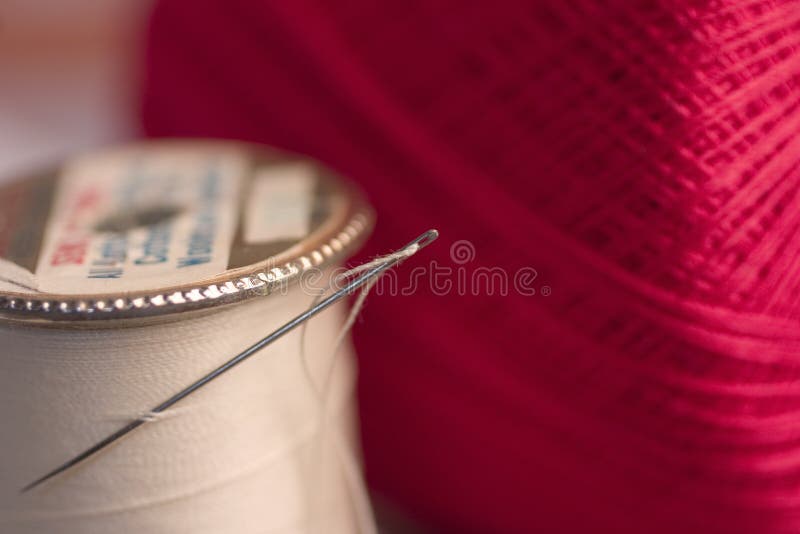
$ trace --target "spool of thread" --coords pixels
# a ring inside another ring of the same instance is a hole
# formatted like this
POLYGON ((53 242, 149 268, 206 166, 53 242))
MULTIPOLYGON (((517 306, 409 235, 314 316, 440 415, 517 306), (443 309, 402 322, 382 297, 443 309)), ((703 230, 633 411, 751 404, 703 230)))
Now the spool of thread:
POLYGON ((303 333, 297 329, 163 413, 146 412, 308 307, 315 296, 290 281, 316 268, 315 280, 325 280, 334 266, 352 252, 371 227, 372 213, 356 192, 314 163, 234 143, 161 141, 114 149, 73 159, 54 172, 0 189, 0 211, 7 215, 0 224, 0 398, 0 533, 156 533, 359 532, 373 528, 351 459, 358 455, 352 390, 354 374, 349 346, 336 356, 333 347, 342 327, 341 308, 318 316, 303 333), (137 417, 148 423, 106 450, 31 491, 20 494, 20 488, 137 417), (329 375, 322 410, 316 392, 329 375))

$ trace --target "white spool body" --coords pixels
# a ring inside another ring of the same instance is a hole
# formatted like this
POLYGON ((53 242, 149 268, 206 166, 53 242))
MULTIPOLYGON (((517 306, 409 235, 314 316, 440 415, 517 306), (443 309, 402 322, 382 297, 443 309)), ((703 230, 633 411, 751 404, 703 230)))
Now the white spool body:
MULTIPOLYGON (((174 241, 156 251, 177 263, 193 244, 195 256, 209 259, 185 269, 154 269, 137 276, 136 255, 156 246, 146 219, 160 214, 135 205, 117 221, 102 209, 84 220, 64 223, 63 188, 89 184, 112 192, 99 178, 62 179, 51 199, 50 218, 33 230, 36 255, 8 243, 15 221, 0 221, 0 273, 6 281, 0 287, 0 521, 1 533, 184 533, 357 532, 356 517, 337 452, 337 440, 343 435, 354 450, 353 366, 349 347, 334 369, 328 401, 329 422, 320 427, 319 405, 300 358, 300 330, 291 333, 103 452, 29 493, 20 494, 20 488, 145 412, 307 308, 313 298, 296 285, 287 290, 280 281, 295 278, 300 271, 335 265, 358 244, 371 225, 371 214, 358 195, 313 164, 226 143, 162 142, 137 145, 101 155, 103 170, 153 157, 162 161, 152 167, 185 189, 175 192, 166 184, 156 198, 144 199, 174 219, 165 224, 174 241), (170 153, 185 161, 231 158, 236 188, 220 182, 195 211, 198 197, 186 193, 186 177, 170 177, 170 153), (41 263, 59 248, 58 223, 74 227, 66 241, 89 243, 84 262, 59 271, 59 262, 41 263), (203 244, 230 248, 221 257, 203 251, 196 237, 202 233, 203 244), (315 195, 304 206, 290 205, 294 194, 315 195), (85 278, 100 266, 118 278, 85 278), (138 214, 145 218, 144 228, 124 226, 138 214), (120 261, 90 262, 101 252, 120 261), (108 249, 125 241, 125 253, 108 249), (263 204, 273 213, 253 213, 263 204), (75 227, 94 228, 88 237, 75 227), (277 175, 273 182, 252 177, 277 175), (217 225, 209 231, 208 217, 217 225)), ((321 380, 332 359, 331 347, 341 324, 341 309, 334 309, 312 320, 306 339, 306 358, 317 381, 321 380)), ((126 211, 112 205, 106 211, 126 211)))

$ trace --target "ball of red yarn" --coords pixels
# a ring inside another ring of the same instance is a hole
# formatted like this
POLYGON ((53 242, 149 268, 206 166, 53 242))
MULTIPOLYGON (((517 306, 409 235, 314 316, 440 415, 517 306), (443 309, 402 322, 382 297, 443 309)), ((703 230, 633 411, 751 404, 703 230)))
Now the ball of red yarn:
POLYGON ((440 532, 800 533, 800 327, 800 214, 798 195, 800 152, 800 2, 793 0, 610 0, 508 2, 313 0, 286 2, 161 0, 153 13, 148 36, 142 111, 146 133, 156 136, 212 136, 253 140, 311 154, 359 181, 377 208, 379 223, 367 253, 386 253, 428 227, 439 227, 444 239, 412 264, 450 268, 450 290, 422 282, 412 295, 374 296, 355 335, 360 358, 360 402, 367 474, 373 488, 440 532), (506 293, 473 284, 477 270, 500 270, 511 284, 506 293), (521 271, 529 275, 522 288, 514 279, 521 271))

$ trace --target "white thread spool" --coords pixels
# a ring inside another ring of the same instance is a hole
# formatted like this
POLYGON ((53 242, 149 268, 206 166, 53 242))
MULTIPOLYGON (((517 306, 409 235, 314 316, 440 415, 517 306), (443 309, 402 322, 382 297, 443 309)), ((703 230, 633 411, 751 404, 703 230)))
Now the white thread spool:
MULTIPOLYGON (((327 406, 332 419, 320 427, 317 400, 300 358, 300 331, 295 331, 100 454, 29 493, 19 494, 20 488, 145 412, 308 307, 313 297, 296 288, 259 296, 310 267, 331 265, 351 251, 371 225, 371 213, 354 192, 309 163, 256 152, 237 144, 160 142, 139 145, 81 159, 63 172, 47 227, 26 221, 38 257, 35 273, 20 244, 1 247, 0 330, 0 533, 164 533, 356 532, 370 519, 359 515, 340 457, 341 435, 353 453, 356 449, 352 392, 353 366, 348 353, 334 369, 327 406), (182 273, 176 268, 136 273, 135 255, 145 249, 175 261, 180 249, 192 246, 200 256, 199 233, 215 247, 230 247, 227 257, 191 264, 182 273), (112 204, 103 206, 92 195, 80 196, 94 187, 108 195, 132 194, 145 203, 127 206, 144 217, 171 217, 169 246, 153 228, 131 231, 112 204), (81 229, 91 228, 86 257, 121 258, 120 247, 127 247, 123 265, 95 261, 95 273, 124 271, 118 278, 94 278, 83 284, 92 262, 72 263, 59 271, 59 261, 44 262, 75 250, 60 245, 81 244, 81 229), (136 172, 158 174, 163 186, 157 199, 131 190, 130 179, 90 176, 138 166, 136 172), (96 231, 98 218, 127 236, 127 242, 96 231), (196 169, 217 165, 216 187, 203 181, 196 169), (253 211, 270 205, 284 217, 258 218, 253 211), (304 189, 279 177, 305 171, 304 189), (69 218, 70 208, 83 202, 96 211, 69 218), (314 196, 311 206, 291 205, 297 193, 314 196), (196 196, 176 188, 203 182, 196 196), (241 206, 241 216, 221 221, 241 206), (59 231, 65 224, 72 227, 66 238, 59 231), (216 229, 209 230, 208 217, 216 218, 216 229), (187 238, 174 248, 177 235, 187 238), (222 180, 238 181, 232 189, 222 180)), ((330 364, 331 348, 342 324, 341 309, 317 317, 309 326, 305 348, 313 376, 321 381, 330 364)), ((29 208, 46 196, 47 180, 0 191, 0 208, 13 197, 29 208)), ((0 236, 21 235, 18 220, 0 222, 0 236)))

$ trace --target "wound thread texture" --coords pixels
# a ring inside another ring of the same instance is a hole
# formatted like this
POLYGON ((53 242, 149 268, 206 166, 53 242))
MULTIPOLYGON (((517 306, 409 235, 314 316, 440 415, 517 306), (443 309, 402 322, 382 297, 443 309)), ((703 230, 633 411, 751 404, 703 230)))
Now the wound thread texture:
POLYGON ((59 329, 0 324, 0 419, 4 430, 0 435, 0 532, 85 534, 115 532, 172 533, 357 532, 371 521, 369 510, 355 510, 348 494, 352 476, 360 476, 354 434, 351 351, 345 349, 331 370, 332 344, 341 337, 342 311, 339 306, 312 320, 305 343, 305 360, 300 359, 300 331, 291 332, 231 372, 225 374, 163 414, 141 414, 142 407, 155 405, 307 308, 311 299, 296 287, 289 291, 186 319, 127 328, 59 329), (120 427, 120 413, 145 418, 148 423, 102 453, 28 493, 20 494, 19 487, 120 427), (319 427, 320 401, 308 377, 328 382, 324 404, 326 425, 319 427), (351 460, 346 467, 340 463, 344 454, 351 460))
MULTIPOLYGON (((374 487, 441 532, 794 533, 800 531, 800 438, 796 422, 800 406, 800 295, 798 182, 800 178, 800 3, 794 0, 515 1, 499 3, 442 1, 379 4, 361 1, 231 2, 161 0, 151 21, 143 99, 144 123, 149 135, 214 135, 255 140, 314 155, 363 183, 383 220, 371 243, 383 250, 402 238, 406 227, 438 226, 444 235, 473 242, 477 258, 466 267, 536 268, 537 295, 439 295, 421 286, 412 298, 373 300, 367 327, 359 330, 361 415, 368 477, 374 487), (394 326, 400 316, 408 326, 401 335, 394 326)), ((439 265, 454 265, 444 246, 430 252, 439 265)))

